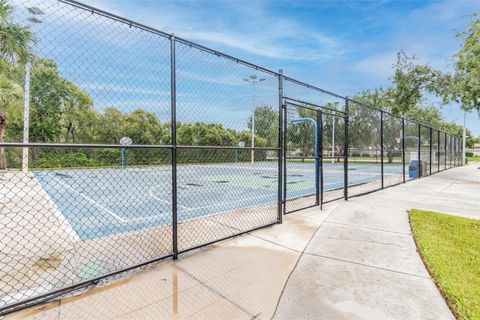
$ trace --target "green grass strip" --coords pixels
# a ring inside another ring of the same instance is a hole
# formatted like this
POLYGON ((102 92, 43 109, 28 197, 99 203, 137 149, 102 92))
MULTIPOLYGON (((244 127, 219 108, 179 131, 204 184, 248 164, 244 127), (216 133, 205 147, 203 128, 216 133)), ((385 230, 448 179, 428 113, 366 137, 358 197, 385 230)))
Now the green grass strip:
POLYGON ((457 319, 480 319, 480 220, 470 219, 433 212, 413 209, 409 212, 410 220, 414 237, 421 255, 427 268, 437 284, 457 319))

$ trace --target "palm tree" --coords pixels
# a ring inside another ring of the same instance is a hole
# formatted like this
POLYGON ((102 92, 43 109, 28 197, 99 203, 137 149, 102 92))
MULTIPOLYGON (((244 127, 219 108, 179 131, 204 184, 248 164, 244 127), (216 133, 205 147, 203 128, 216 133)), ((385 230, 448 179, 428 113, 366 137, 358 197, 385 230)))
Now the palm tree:
MULTIPOLYGON (((11 65, 23 65, 31 57, 30 48, 30 43, 33 39, 29 26, 25 26, 14 23, 11 18, 11 14, 13 9, 5 0, 0 0, 0 59, 11 65)), ((4 106, 0 104, 0 143, 4 141, 6 130, 7 117, 4 106)), ((0 148, 0 170, 6 169, 6 164, 4 148, 0 148)))

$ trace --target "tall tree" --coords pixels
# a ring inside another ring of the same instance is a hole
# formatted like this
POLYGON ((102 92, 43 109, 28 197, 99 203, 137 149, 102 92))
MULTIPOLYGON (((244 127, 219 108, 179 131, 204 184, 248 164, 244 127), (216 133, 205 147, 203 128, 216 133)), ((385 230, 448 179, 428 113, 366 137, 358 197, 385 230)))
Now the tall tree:
MULTIPOLYGON (((306 157, 314 153, 314 133, 313 126, 311 122, 301 122, 299 123, 289 123, 287 129, 287 148, 290 150, 294 150, 299 149, 302 156, 306 157)), ((308 108, 303 108, 299 107, 295 109, 295 115, 288 121, 298 118, 308 118, 316 121, 316 111, 308 108)))
POLYGON ((443 91, 445 102, 457 101, 463 109, 468 111, 473 110, 480 112, 480 19, 477 14, 473 14, 469 29, 456 35, 464 41, 460 49, 454 56, 455 66, 455 71, 453 75, 448 76, 445 82, 449 85, 443 91))
POLYGON ((405 52, 401 51, 397 53, 397 61, 394 67, 394 74, 392 79, 393 85, 393 103, 390 110, 397 115, 405 115, 420 105, 423 101, 426 92, 435 92, 445 81, 445 75, 440 71, 429 66, 417 64, 415 56, 408 56, 405 52))
MULTIPOLYGON (((273 109, 273 107, 265 105, 257 107, 254 112, 255 120, 255 135, 267 140, 268 146, 276 146, 278 143, 278 112, 273 109)), ((248 123, 248 127, 251 131, 252 125, 252 117, 250 117, 248 123)))

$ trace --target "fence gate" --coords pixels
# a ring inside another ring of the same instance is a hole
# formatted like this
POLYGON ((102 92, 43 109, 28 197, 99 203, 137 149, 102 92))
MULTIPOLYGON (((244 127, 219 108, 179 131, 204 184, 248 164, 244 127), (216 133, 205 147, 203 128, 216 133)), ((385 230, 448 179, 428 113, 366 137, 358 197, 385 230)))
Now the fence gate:
POLYGON ((286 100, 284 106, 284 126, 285 130, 284 151, 284 169, 285 205, 284 209, 286 214, 287 213, 310 207, 319 205, 320 201, 319 195, 320 177, 320 170, 319 166, 320 156, 320 143, 321 141, 319 127, 321 114, 315 106, 297 103, 286 100))
POLYGON ((347 147, 345 136, 345 116, 343 111, 331 110, 325 107, 289 98, 284 98, 284 137, 284 194, 285 204, 284 209, 285 213, 289 213, 306 208, 320 205, 327 202, 345 197, 346 173, 346 164, 345 160, 347 147))

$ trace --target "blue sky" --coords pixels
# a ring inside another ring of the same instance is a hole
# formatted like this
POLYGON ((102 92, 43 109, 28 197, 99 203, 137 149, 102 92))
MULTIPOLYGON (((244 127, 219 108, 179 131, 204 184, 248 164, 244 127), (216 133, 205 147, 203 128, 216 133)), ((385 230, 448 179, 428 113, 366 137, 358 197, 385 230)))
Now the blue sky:
MULTIPOLYGON (((360 91, 389 85, 396 54, 401 49, 409 55, 415 55, 419 62, 446 71, 452 70, 452 56, 459 48, 461 41, 455 37, 456 33, 467 28, 469 20, 464 16, 480 10, 480 1, 243 1, 237 0, 223 1, 83 0, 87 4, 202 44, 231 55, 274 70, 283 69, 285 74, 343 95, 351 96, 360 91)), ((84 11, 60 4, 54 0, 9 0, 17 6, 20 19, 26 21, 26 6, 38 6, 46 13, 41 18, 43 23, 31 26, 39 40, 35 47, 39 55, 55 60, 62 74, 88 92, 95 99, 95 107, 99 109, 114 106, 126 111, 142 108, 155 112, 163 122, 170 120, 169 66, 169 44, 168 40, 84 11)), ((276 78, 183 45, 177 45, 177 69, 178 119, 182 121, 218 122, 235 129, 245 129, 254 106, 278 104, 276 78), (266 80, 254 87, 242 80, 253 73, 266 80)), ((444 106, 442 111, 445 118, 460 123, 464 116, 457 106, 444 106)), ((310 102, 325 103, 324 98, 293 87, 291 93, 310 102)), ((477 114, 469 114, 468 127, 480 137, 480 121, 477 114)))
MULTIPOLYGON (((465 30, 469 20, 464 15, 480 10, 480 1, 281 1, 194 1, 90 0, 89 4, 178 35, 272 69, 283 68, 286 74, 318 85, 329 90, 345 95, 352 95, 359 91, 388 85, 397 51, 401 49, 418 58, 419 62, 447 71, 452 69, 451 56, 459 49, 460 41, 454 37, 457 31, 465 30)), ((455 105, 441 109, 446 119, 461 122, 463 117, 455 105)), ((480 122, 476 113, 468 116, 468 126, 476 135, 480 135, 480 122)))

